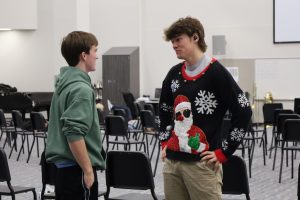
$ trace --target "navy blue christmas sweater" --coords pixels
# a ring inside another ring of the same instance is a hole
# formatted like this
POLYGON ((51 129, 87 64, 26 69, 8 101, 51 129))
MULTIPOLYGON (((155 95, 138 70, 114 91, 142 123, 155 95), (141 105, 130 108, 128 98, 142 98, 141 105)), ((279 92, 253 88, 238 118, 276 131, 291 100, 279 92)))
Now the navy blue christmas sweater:
POLYGON ((249 102, 243 92, 239 87, 230 74, 217 60, 212 59, 211 63, 201 72, 192 78, 185 73, 185 63, 179 63, 170 70, 163 82, 159 106, 160 128, 160 139, 163 149, 167 146, 167 158, 175 160, 188 161, 197 161, 201 160, 200 153, 207 150, 214 151, 218 159, 221 163, 225 162, 234 152, 241 142, 246 132, 252 113, 249 102), (231 127, 228 136, 222 146, 221 129, 224 116, 228 109, 232 113, 231 122, 231 127))

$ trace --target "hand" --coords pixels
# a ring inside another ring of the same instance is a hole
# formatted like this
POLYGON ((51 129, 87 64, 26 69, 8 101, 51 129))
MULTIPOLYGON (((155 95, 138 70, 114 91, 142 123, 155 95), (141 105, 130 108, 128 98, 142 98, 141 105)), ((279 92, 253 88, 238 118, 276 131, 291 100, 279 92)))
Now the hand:
POLYGON ((84 173, 84 181, 86 188, 90 189, 94 182, 94 177, 93 170, 91 170, 91 172, 84 173))
POLYGON ((162 156, 162 158, 163 163, 166 157, 166 151, 167 147, 166 145, 162 151, 161 158, 162 156))
POLYGON ((217 171, 219 169, 220 165, 220 163, 216 156, 215 152, 213 151, 206 151, 200 154, 201 158, 202 156, 201 160, 206 161, 206 165, 210 167, 212 170, 217 171))

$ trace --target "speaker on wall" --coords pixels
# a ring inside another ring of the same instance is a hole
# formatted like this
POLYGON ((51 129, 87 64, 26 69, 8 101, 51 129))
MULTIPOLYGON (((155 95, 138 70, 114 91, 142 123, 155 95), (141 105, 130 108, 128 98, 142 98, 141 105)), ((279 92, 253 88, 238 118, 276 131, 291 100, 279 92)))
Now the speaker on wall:
POLYGON ((213 35, 212 38, 212 45, 213 55, 225 55, 226 53, 226 47, 225 49, 226 44, 225 35, 213 35))

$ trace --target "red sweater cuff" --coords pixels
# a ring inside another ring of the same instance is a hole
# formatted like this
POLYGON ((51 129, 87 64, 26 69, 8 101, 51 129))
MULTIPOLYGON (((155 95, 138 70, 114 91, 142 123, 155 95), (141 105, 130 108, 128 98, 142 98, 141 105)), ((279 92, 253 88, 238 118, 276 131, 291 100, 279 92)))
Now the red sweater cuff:
POLYGON ((227 159, 225 155, 223 153, 221 149, 218 149, 214 151, 219 162, 224 163, 228 160, 227 159))
POLYGON ((162 150, 166 147, 167 143, 166 141, 162 142, 161 143, 162 150))

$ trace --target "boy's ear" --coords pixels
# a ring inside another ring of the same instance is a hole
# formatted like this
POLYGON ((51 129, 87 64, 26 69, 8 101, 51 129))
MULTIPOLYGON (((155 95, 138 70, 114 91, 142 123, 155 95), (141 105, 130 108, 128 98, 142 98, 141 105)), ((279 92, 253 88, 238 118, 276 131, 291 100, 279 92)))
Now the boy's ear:
POLYGON ((81 60, 85 60, 85 55, 86 57, 85 53, 86 54, 85 52, 81 52, 80 57, 81 60))

